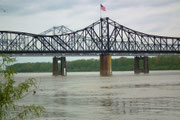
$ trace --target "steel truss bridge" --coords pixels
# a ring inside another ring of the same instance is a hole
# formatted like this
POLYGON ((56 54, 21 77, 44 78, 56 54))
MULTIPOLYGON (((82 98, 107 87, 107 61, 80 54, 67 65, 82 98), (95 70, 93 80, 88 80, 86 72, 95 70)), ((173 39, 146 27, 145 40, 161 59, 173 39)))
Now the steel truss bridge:
POLYGON ((107 18, 102 18, 96 22, 83 29, 75 31, 68 29, 63 26, 57 27, 65 31, 60 33, 59 31, 57 35, 54 27, 40 34, 34 34, 22 32, 8 31, 0 31, 0 53, 7 54, 14 56, 43 56, 41 55, 48 56, 53 56, 84 55, 88 56, 90 55, 94 56, 102 54, 109 54, 123 56, 123 55, 130 56, 145 56, 168 55, 180 55, 180 37, 171 37, 152 35, 136 31, 119 24, 116 22, 106 17, 107 18), (46 34, 53 31, 53 34, 46 34))

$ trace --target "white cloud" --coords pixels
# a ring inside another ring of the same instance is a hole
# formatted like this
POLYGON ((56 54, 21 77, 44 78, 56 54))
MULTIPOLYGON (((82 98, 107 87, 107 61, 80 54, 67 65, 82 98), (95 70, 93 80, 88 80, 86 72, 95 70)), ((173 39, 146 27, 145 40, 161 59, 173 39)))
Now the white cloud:
MULTIPOLYGON (((96 21, 99 17, 99 1, 83 0, 77 0, 76 2, 72 1, 60 0, 62 1, 54 0, 33 0, 29 1, 23 0, 2 0, 0 7, 3 7, 3 4, 7 9, 11 8, 15 12, 9 11, 5 14, 0 14, 1 19, 0 20, 0 27, 2 31, 3 29, 10 30, 18 30, 22 31, 38 33, 53 26, 62 24, 67 26, 73 29, 80 29, 96 21)), ((115 0, 108 0, 103 3, 107 8, 107 12, 102 12, 103 16, 107 16, 115 20, 121 24, 126 25, 135 29, 146 32, 159 32, 156 34, 164 34, 164 28, 161 30, 161 27, 170 26, 165 29, 172 28, 173 26, 177 28, 174 24, 180 24, 179 20, 180 16, 179 14, 180 10, 180 2, 177 0, 150 0, 152 1, 146 0, 123 0, 119 1, 115 0)), ((180 35, 177 31, 173 34, 171 30, 168 35, 180 35)))

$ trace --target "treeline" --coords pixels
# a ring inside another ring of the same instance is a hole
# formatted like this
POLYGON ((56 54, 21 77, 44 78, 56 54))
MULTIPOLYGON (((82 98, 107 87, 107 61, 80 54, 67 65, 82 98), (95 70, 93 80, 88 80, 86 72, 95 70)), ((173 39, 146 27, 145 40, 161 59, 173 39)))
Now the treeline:
MULTIPOLYGON (((149 64, 150 70, 180 70, 180 57, 176 56, 170 56, 164 57, 166 56, 161 56, 159 57, 155 57, 149 58, 149 64)), ((100 66, 99 60, 91 59, 87 60, 83 60, 69 61, 67 63, 67 70, 68 72, 93 71, 99 71, 100 66)), ((18 72, 52 72, 52 63, 19 63, 9 66, 16 70, 18 72)), ((130 58, 123 57, 116 59, 112 59, 112 70, 115 71, 132 71, 134 66, 134 58, 130 58)), ((142 62, 141 63, 142 65, 142 62)))

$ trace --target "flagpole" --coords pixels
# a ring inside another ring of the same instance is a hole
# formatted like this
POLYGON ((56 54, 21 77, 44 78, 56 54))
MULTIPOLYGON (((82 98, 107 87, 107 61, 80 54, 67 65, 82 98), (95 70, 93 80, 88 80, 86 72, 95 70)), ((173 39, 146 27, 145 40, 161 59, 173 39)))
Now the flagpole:
POLYGON ((100 18, 102 18, 101 7, 100 9, 100 18))
POLYGON ((100 9, 99 7, 100 13, 100 20, 102 17, 101 8, 102 0, 100 0, 100 9))

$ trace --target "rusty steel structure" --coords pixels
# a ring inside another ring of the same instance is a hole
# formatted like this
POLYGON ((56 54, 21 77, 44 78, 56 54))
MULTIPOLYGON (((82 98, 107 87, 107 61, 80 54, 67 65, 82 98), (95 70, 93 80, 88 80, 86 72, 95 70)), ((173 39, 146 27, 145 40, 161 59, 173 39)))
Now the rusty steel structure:
POLYGON ((85 28, 80 30, 74 31, 69 30, 68 32, 60 33, 61 34, 44 35, 47 31, 44 32, 44 34, 35 34, 22 32, 8 31, 0 31, 0 53, 7 54, 13 56, 43 56, 41 55, 48 56, 63 56, 74 55, 78 56, 82 55, 93 56, 98 56, 102 54, 108 54, 122 56, 126 55, 127 56, 146 56, 169 55, 180 55, 180 37, 170 37, 153 35, 147 34, 133 30, 118 23, 106 17, 107 18, 102 18, 85 28))

